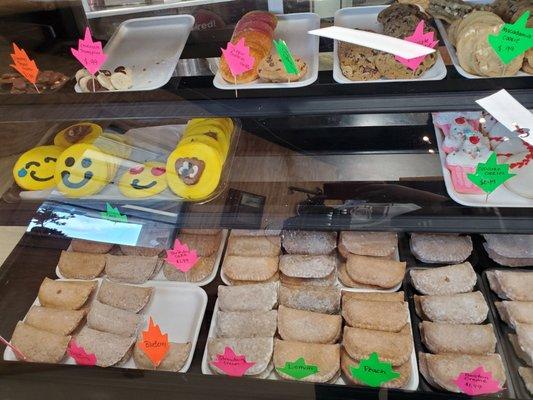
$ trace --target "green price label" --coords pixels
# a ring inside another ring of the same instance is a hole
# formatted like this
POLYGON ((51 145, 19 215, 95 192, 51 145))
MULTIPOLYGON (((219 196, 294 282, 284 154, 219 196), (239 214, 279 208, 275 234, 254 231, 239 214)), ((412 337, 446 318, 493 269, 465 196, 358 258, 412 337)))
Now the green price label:
POLYGON ((316 374, 319 370, 316 365, 306 364, 304 358, 299 358, 294 362, 286 362, 284 368, 277 368, 278 371, 290 376, 298 380, 300 380, 308 376, 316 374))
POLYGON ((400 373, 394 371, 390 362, 381 362, 377 353, 373 352, 368 358, 361 360, 357 368, 350 366, 350 372, 354 378, 372 387, 378 387, 382 384, 400 377, 400 373))
POLYGON ((279 41, 273 40, 274 45, 281 60, 287 73, 290 74, 298 74, 298 69, 295 61, 288 47, 285 42, 281 39, 277 40, 279 41))
POLYGON ((533 28, 528 28, 527 24, 530 13, 530 11, 526 11, 514 24, 504 24, 497 35, 488 35, 488 42, 505 65, 509 63, 518 56, 522 54, 533 46, 533 28))
POLYGON ((477 165, 475 174, 467 174, 468 179, 477 186, 487 193, 491 193, 498 187, 506 181, 516 175, 509 173, 509 165, 504 163, 500 164, 497 163, 497 158, 496 153, 493 152, 486 163, 480 163, 477 165))
POLYGON ((110 203, 106 202, 106 211, 100 213, 101 217, 101 218, 113 221, 120 222, 127 222, 127 216, 120 213, 120 212, 117 207, 113 207, 110 203))

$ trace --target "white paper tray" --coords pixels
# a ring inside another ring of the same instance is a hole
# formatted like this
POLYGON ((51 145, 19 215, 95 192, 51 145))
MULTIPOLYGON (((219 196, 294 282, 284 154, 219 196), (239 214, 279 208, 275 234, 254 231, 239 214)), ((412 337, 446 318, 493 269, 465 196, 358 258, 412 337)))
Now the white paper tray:
MULTIPOLYGON (((181 54, 194 24, 194 17, 190 15, 170 15, 163 16, 129 19, 121 23, 104 48, 107 59, 101 69, 113 70, 120 65, 133 69, 133 84, 131 88, 123 91, 130 91, 153 90, 161 87, 169 81, 173 74, 181 54)), ((75 88, 76 92, 81 93, 80 87, 76 84, 75 88)))
MULTIPOLYGON (((407 384, 403 389, 406 390, 417 390, 419 383, 418 368, 414 343, 414 338, 413 341, 413 349, 411 355, 411 373, 410 378, 407 384)), ((215 337, 216 324, 218 313, 218 300, 217 298, 214 308, 209 331, 208 334, 208 339, 215 337)), ((206 375, 211 375, 215 374, 211 370, 208 363, 208 357, 207 340, 202 359, 202 373, 206 375)), ((342 385, 347 385, 342 374, 333 384, 342 385)), ((266 379, 273 380, 281 380, 273 370, 266 379)), ((411 326, 410 314, 408 324, 411 326)))
MULTIPOLYGON (((336 26, 354 29, 372 30, 378 33, 382 33, 383 29, 381 24, 377 20, 378 13, 389 6, 383 5, 381 6, 351 7, 339 9, 335 14, 334 19, 334 25, 336 26)), ((363 83, 377 83, 398 82, 425 81, 440 80, 444 79, 447 73, 446 66, 437 48, 437 58, 436 62, 432 67, 419 77, 414 79, 383 79, 363 81, 352 81, 344 76, 339 64, 338 51, 338 41, 334 40, 333 67, 333 77, 336 82, 344 84, 363 83)))
MULTIPOLYGON (((392 288, 388 289, 384 289, 362 288, 351 288, 343 285, 337 277, 337 279, 334 287, 338 287, 345 291, 354 292, 396 292, 401 288, 402 282, 392 288)), ((222 268, 220 274, 222 280, 224 284, 228 286, 232 286, 232 284, 224 273, 222 268)), ((399 251, 397 245, 394 260, 399 261, 399 251)), ((257 282, 260 283, 262 282, 257 282)))
MULTIPOLYGON (((201 281, 197 282, 189 282, 171 281, 166 279, 163 273, 163 269, 160 270, 157 275, 149 280, 145 285, 150 285, 151 282, 167 282, 173 284, 177 284, 188 283, 195 286, 204 286, 208 284, 213 281, 217 274, 220 266, 223 252, 226 242, 228 235, 228 230, 222 230, 222 235, 221 242, 216 254, 215 264, 211 273, 207 278, 201 281)), ((56 266, 55 272, 59 279, 65 279, 61 274, 59 270, 58 266, 56 266)), ((72 251, 71 246, 66 251, 72 251)))
MULTIPOLYGON (((452 61, 457 71, 464 77, 471 79, 487 79, 502 78, 500 77, 488 77, 471 74, 465 71, 461 66, 459 62, 455 47, 451 43, 448 37, 446 29, 444 23, 439 19, 435 17, 435 20, 437 27, 446 47, 452 61)), ((475 4, 490 4, 493 2, 489 0, 472 0, 468 3, 475 4)), ((511 77, 527 77, 532 76, 520 70, 519 72, 511 77)))
POLYGON ((439 154, 445 185, 449 196, 458 203, 466 206, 477 207, 512 207, 529 208, 533 207, 533 199, 529 199, 525 197, 520 196, 509 190, 502 184, 490 194, 487 199, 486 194, 465 194, 456 192, 453 185, 450 172, 446 166, 446 154, 442 149, 443 138, 444 134, 438 126, 434 125, 439 154))
MULTIPOLYGON (((213 81, 214 86, 219 89, 229 90, 256 89, 282 89, 302 87, 307 86, 315 82, 318 77, 319 65, 319 38, 306 32, 320 27, 320 18, 317 14, 311 13, 293 13, 295 14, 278 15, 278 24, 274 34, 274 39, 284 39, 294 57, 300 57, 307 63, 308 69, 307 74, 298 81, 287 83, 283 83, 261 82, 258 80, 248 83, 235 85, 227 82, 223 79, 218 70, 213 81)), ((272 52, 276 52, 274 46, 272 52)))
MULTIPOLYGON (((163 333, 167 333, 169 341, 181 343, 191 342, 191 350, 184 366, 179 372, 187 372, 191 364, 207 303, 207 296, 204 290, 196 286, 186 283, 156 282, 152 281, 145 284, 136 286, 155 287, 151 302, 139 313, 145 317, 140 329, 145 330, 147 328, 150 315, 156 324, 160 327, 163 333)), ((16 361, 15 353, 7 346, 4 352, 4 361, 16 361)), ((137 369, 132 356, 119 368, 137 369)), ((74 365, 75 361, 67 355, 62 364, 74 365)), ((32 305, 40 305, 37 297, 32 305)), ((92 302, 97 297, 93 294, 92 302)), ((102 280, 98 279, 100 285, 102 280)))

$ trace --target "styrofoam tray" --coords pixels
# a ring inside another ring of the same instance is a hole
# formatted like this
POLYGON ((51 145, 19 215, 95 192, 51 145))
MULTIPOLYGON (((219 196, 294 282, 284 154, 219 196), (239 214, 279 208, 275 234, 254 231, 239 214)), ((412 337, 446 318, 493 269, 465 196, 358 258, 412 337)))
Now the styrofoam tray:
MULTIPOLYGON (((406 390, 417 390, 419 382, 418 369, 414 343, 413 344, 413 348, 410 359, 411 363, 411 373, 410 378, 407 384, 403 389, 406 390)), ((214 308, 209 331, 208 334, 208 339, 215 337, 215 332, 218 313, 218 300, 217 298, 214 308)), ((211 370, 208 363, 208 357, 207 340, 202 359, 202 373, 206 375, 211 375, 215 374, 211 370)), ((342 375, 332 384, 343 385, 348 385, 347 384, 342 375)), ((281 380, 273 370, 266 379, 273 380, 281 380)), ((410 314, 408 322, 411 327, 410 314)))
MULTIPOLYGON (((282 83, 262 82, 258 80, 248 83, 235 85, 227 82, 223 79, 218 70, 213 81, 214 86, 219 89, 230 90, 253 89, 281 89, 302 87, 307 86, 315 82, 318 77, 319 65, 319 38, 306 32, 320 27, 320 17, 314 13, 293 13, 295 14, 278 15, 278 24, 274 34, 274 39, 284 39, 294 57, 300 57, 308 65, 308 73, 298 81, 287 83, 282 83)), ((276 51, 273 46, 272 52, 276 51)))
MULTIPOLYGON (((351 7, 339 9, 335 14, 334 19, 334 25, 342 27, 354 29, 371 30, 381 34, 383 29, 381 24, 377 20, 378 13, 389 6, 383 5, 381 6, 351 7)), ((352 81, 344 76, 339 64, 338 51, 338 41, 334 40, 333 67, 333 77, 336 82, 344 84, 363 83, 379 83, 396 82, 425 81, 440 80, 444 79, 447 73, 446 66, 437 48, 437 59, 435 64, 428 70, 418 78, 410 79, 384 79, 361 81, 352 81)))
MULTIPOLYGON (((176 284, 169 282, 152 282, 135 286, 152 287, 156 288, 151 300, 140 313, 145 318, 141 328, 143 330, 147 329, 149 317, 153 318, 154 322, 160 326, 162 333, 167 333, 169 341, 181 343, 191 342, 191 350, 186 362, 180 372, 186 372, 191 364, 207 303, 207 295, 204 290, 196 286, 185 283, 176 284)), ((3 356, 5 361, 17 361, 14 352, 7 346, 3 356)), ((123 364, 118 366, 122 368, 137 369, 132 356, 123 364)), ((62 364, 75 365, 75 361, 67 355, 62 364)), ((37 297, 32 305, 40 305, 37 297)), ((92 296, 91 303, 96 297, 96 289, 92 296)), ((99 283, 98 290, 102 280, 98 279, 99 283)))
MULTIPOLYGON (((488 77, 471 74, 464 70, 461 66, 459 62, 455 47, 451 43, 448 37, 446 28, 441 20, 437 18, 435 18, 436 25, 443 40, 452 61, 457 71, 464 77, 471 79, 484 79, 503 78, 501 77, 488 77)), ((468 3, 475 4, 490 4, 493 2, 489 0, 473 0, 468 3)), ((511 77, 530 77, 531 75, 524 72, 520 70, 519 72, 511 77)))
MULTIPOLYGON (((150 285, 151 282, 166 282, 176 284, 188 283, 195 286, 204 286, 208 284, 213 281, 217 274, 220 266, 223 252, 226 242, 228 235, 228 230, 222 230, 222 235, 221 242, 216 254, 215 264, 211 273, 207 278, 201 281, 197 282, 189 282, 171 281, 166 279, 163 272, 163 269, 161 268, 157 275, 149 280, 145 285, 150 285)), ((57 265, 55 271, 57 277, 64 280, 65 279, 61 274, 57 265)), ((70 245, 66 251, 72 251, 70 245)))
POLYGON ((456 192, 453 185, 450 172, 446 166, 446 154, 442 149, 443 138, 444 134, 438 126, 434 125, 439 154, 445 185, 448 193, 451 198, 458 203, 466 206, 477 207, 512 207, 529 208, 533 207, 533 199, 529 199, 525 197, 520 196, 509 190, 502 184, 487 197, 485 194, 465 194, 456 192))
MULTIPOLYGON (((334 287, 338 287, 345 291, 356 292, 395 292, 399 290, 402 284, 402 282, 392 288, 386 289, 361 288, 351 288, 343 285, 337 277, 337 279, 334 287)), ((225 274, 221 268, 221 274, 220 272, 221 280, 228 286, 232 286, 232 284, 225 274)), ((394 260, 399 261, 399 251, 397 245, 394 260)), ((260 283, 262 282, 257 282, 260 283)))
MULTIPOLYGON (((169 81, 173 74, 179 59, 195 21, 192 15, 169 15, 152 17, 130 19, 121 23, 104 48, 107 59, 102 69, 114 70, 117 66, 124 66, 132 69, 133 86, 125 91, 153 90, 163 86, 169 81)), ((75 88, 76 92, 81 93, 80 87, 76 84, 75 88)))

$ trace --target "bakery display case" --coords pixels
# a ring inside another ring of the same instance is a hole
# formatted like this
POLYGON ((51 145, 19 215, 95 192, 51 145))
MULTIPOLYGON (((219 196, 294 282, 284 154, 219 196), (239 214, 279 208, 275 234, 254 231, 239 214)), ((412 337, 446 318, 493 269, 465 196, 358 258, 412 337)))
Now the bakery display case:
POLYGON ((0 8, 0 50, 5 61, 0 67, 0 151, 1 173, 0 230, 5 256, 0 272, 0 394, 6 398, 125 397, 350 399, 529 399, 533 396, 533 212, 531 31, 530 0, 354 2, 236 0, 232 1, 84 1, 8 2, 0 8), (7 246, 13 226, 24 232, 12 247, 7 246))

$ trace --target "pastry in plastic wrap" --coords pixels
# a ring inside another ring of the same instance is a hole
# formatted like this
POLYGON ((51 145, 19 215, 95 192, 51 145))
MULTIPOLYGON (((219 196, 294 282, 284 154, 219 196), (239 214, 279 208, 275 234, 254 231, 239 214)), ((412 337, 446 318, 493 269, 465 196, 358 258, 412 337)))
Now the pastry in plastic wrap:
POLYGON ((533 272, 525 271, 492 270, 486 272, 490 287, 500 298, 504 299, 520 301, 533 301, 533 291, 530 289, 533 288, 533 272))
POLYGON ((412 284, 418 292, 428 295, 448 295, 460 293, 466 293, 472 291, 477 282, 477 277, 473 268, 469 262, 466 263, 437 268, 417 269, 410 269, 410 275, 412 284))
POLYGON ((115 365, 120 365, 130 358, 132 347, 135 341, 135 337, 128 337, 106 332, 102 332, 85 326, 75 337, 76 344, 81 347, 89 354, 94 354, 96 357, 96 365, 102 367, 109 367, 115 365))
POLYGON ((337 232, 313 231, 287 230, 282 231, 282 245, 287 254, 293 254, 323 255, 331 254, 337 246, 337 232))
POLYGON ((266 337, 273 337, 277 329, 277 310, 271 310, 267 311, 260 311, 232 312, 218 311, 216 323, 216 336, 222 338, 243 338, 266 337))
POLYGON ((472 241, 469 235, 461 236, 455 234, 411 233, 410 246, 411 251, 416 258, 425 263, 445 263, 452 264, 461 263, 469 257, 473 249, 472 241))
MULTIPOLYGON (((60 335, 36 328, 21 321, 19 321, 16 326, 11 339, 10 343, 14 346, 26 357, 26 361, 45 363, 58 363, 62 361, 64 357, 71 337, 60 335)), ((20 358, 16 352, 17 358, 20 358)))
POLYGON ((342 316, 348 325, 357 328, 393 332, 399 332, 408 324, 409 312, 407 303, 403 301, 381 301, 350 299, 349 297, 343 299, 342 310, 342 316))
POLYGON ((280 305, 278 311, 278 330, 280 337, 284 340, 301 342, 331 344, 337 342, 341 334, 342 318, 340 315, 333 315, 294 309, 280 305))
POLYGON ((424 321, 419 324, 422 341, 431 353, 438 354, 443 353, 466 354, 476 354, 481 355, 494 353, 496 348, 496 338, 492 324, 479 325, 471 324, 459 324, 439 323, 424 321))
POLYGON ((278 294, 279 282, 273 282, 271 283, 264 283, 242 286, 218 286, 218 295, 219 309, 223 311, 251 311, 255 310, 262 311, 267 311, 273 309, 278 303, 278 294))
POLYGON ((448 295, 414 296, 416 312, 420 318, 434 322, 443 322, 455 324, 479 324, 485 321, 489 310, 482 292, 476 291, 476 292, 448 295))
POLYGON ((58 268, 63 278, 70 279, 92 280, 99 276, 104 271, 106 259, 104 254, 97 254, 73 252, 62 251, 58 264, 58 268))

